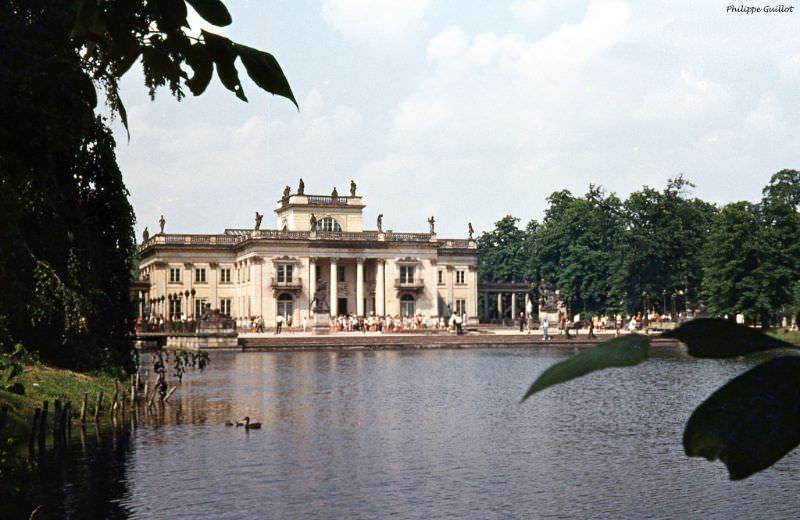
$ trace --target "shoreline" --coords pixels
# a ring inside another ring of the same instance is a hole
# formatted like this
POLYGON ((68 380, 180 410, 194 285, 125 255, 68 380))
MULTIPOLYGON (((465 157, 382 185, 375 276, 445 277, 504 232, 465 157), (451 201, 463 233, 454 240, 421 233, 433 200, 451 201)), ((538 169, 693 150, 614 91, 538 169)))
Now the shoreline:
MULTIPOLYGON (((369 350, 459 349, 522 348, 590 348, 613 337, 613 333, 597 334, 597 338, 589 338, 585 336, 575 336, 569 339, 564 336, 555 335, 545 342, 540 333, 525 333, 502 331, 494 331, 489 333, 481 333, 471 332, 460 335, 445 333, 420 332, 416 333, 339 332, 327 335, 315 335, 308 333, 241 333, 238 338, 238 346, 235 350, 246 351, 369 350)), ((678 347, 682 343, 673 339, 661 339, 656 335, 652 335, 652 345, 658 347, 678 347)), ((209 348, 204 350, 234 350, 234 349, 209 348)))

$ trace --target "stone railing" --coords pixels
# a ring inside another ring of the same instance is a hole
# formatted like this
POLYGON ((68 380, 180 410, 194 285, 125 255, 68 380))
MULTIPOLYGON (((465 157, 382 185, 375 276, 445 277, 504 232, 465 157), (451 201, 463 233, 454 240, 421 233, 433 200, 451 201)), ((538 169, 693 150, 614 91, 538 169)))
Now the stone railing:
POLYGON ((397 289, 407 289, 414 290, 423 289, 425 285, 424 280, 420 279, 407 280, 395 279, 394 282, 394 287, 397 289))
POLYGON ((402 233, 386 232, 385 235, 385 240, 389 241, 414 242, 429 242, 431 238, 431 235, 426 233, 402 233))
POLYGON ((476 249, 477 247, 475 240, 459 239, 447 239, 439 241, 439 247, 443 248, 466 249, 476 249))
POLYGON ((148 240, 139 245, 139 249, 143 249, 155 245, 232 245, 242 240, 242 237, 227 235, 205 235, 183 234, 159 234, 150 237, 148 240))
POLYGON ((341 205, 345 206, 348 204, 346 196, 334 197, 330 196, 308 195, 307 198, 309 204, 326 205, 341 205))
POLYGON ((271 287, 274 289, 281 289, 294 290, 302 288, 302 279, 299 277, 294 277, 290 280, 286 280, 280 281, 273 277, 271 279, 271 287))

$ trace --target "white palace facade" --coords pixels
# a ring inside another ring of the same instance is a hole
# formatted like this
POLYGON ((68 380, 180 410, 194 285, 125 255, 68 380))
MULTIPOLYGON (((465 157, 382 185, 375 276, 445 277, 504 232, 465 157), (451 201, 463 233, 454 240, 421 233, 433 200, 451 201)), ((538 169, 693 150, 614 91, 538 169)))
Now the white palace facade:
POLYGON ((364 202, 351 182, 350 195, 306 195, 301 181, 298 193, 292 194, 287 186, 276 210, 277 229, 261 229, 261 216, 257 214, 254 229, 227 229, 221 234, 165 234, 163 216, 160 233, 145 237, 139 249, 139 277, 149 285, 141 294, 142 311, 173 320, 200 315, 206 304, 238 320, 261 316, 267 326, 274 325, 277 314, 292 316, 295 323, 311 315, 311 304, 318 287, 326 286, 331 315, 354 314, 358 316, 421 315, 428 317, 447 316, 454 312, 467 315, 469 322, 477 322, 477 247, 473 238, 441 239, 435 233, 433 216, 429 220, 427 233, 401 233, 382 229, 382 216, 378 216, 377 229, 365 230, 363 220, 364 202))

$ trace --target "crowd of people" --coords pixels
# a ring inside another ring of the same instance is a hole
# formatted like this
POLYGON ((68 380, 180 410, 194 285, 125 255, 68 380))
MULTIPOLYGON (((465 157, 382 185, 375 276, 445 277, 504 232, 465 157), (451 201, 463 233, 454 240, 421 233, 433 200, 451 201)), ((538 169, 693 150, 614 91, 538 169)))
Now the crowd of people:
MULTIPOLYGON (((331 332, 409 332, 426 331, 449 332, 460 334, 464 332, 464 325, 467 321, 466 314, 461 315, 454 313, 448 318, 418 314, 414 316, 389 315, 360 317, 353 314, 341 315, 331 319, 331 332)), ((296 327, 291 315, 285 317, 279 314, 275 321, 274 334, 301 332, 311 332, 311 323, 308 316, 303 316, 296 327)), ((254 316, 249 318, 237 320, 238 329, 253 333, 266 333, 263 316, 254 316)))

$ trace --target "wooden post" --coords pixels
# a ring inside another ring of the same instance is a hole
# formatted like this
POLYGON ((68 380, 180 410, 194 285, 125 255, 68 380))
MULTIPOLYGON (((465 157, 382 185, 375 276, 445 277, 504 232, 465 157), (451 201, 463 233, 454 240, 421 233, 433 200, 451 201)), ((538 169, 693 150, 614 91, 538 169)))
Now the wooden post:
POLYGON ((81 405, 80 417, 80 421, 81 423, 85 423, 87 406, 88 394, 84 392, 81 405))
POLYGON ((94 413, 94 419, 96 423, 99 419, 100 410, 102 405, 103 396, 103 392, 102 391, 97 394, 94 413))
POLYGON ((53 417, 52 432, 54 439, 55 440, 58 435, 59 431, 59 425, 61 417, 61 408, 62 408, 60 399, 56 399, 54 403, 53 417))
POLYGON ((40 444, 44 444, 45 440, 45 434, 47 427, 47 420, 48 408, 49 404, 48 401, 43 401, 43 407, 42 412, 40 416, 40 422, 38 434, 40 444))
POLYGON ((109 409, 109 417, 113 417, 115 415, 118 403, 118 384, 116 380, 114 382, 114 391, 111 405, 109 409))
POLYGON ((31 433, 29 439, 29 452, 33 452, 34 445, 37 434, 37 430, 39 426, 40 419, 41 409, 37 407, 34 413, 33 423, 31 433))

